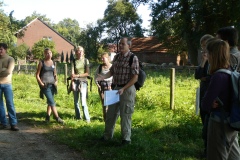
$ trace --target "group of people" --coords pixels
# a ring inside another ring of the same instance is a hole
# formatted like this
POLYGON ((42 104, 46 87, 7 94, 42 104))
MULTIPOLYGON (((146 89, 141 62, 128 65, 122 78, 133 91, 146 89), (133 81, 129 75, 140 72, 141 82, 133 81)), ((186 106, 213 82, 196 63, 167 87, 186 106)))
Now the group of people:
POLYGON ((202 121, 203 127, 202 132, 202 136, 204 143, 204 151, 203 156, 207 158, 207 160, 240 160, 240 150, 238 140, 238 132, 231 128, 227 121, 231 105, 231 90, 232 92, 231 78, 229 74, 222 72, 218 72, 219 69, 223 69, 234 70, 240 71, 240 52, 237 47, 238 39, 238 31, 233 27, 225 27, 218 29, 216 37, 208 34, 204 35, 200 40, 200 44, 202 48, 202 53, 200 65, 198 67, 195 72, 195 78, 200 80, 200 116, 202 121), (222 107, 219 101, 219 98, 224 105, 228 115, 221 121, 222 115, 222 107))
MULTIPOLYGON (((225 27, 218 30, 216 38, 208 34, 204 35, 200 40, 200 44, 202 48, 202 53, 201 62, 195 73, 195 78, 200 80, 200 97, 201 101, 200 114, 203 126, 202 134, 204 141, 204 152, 208 160, 226 159, 231 160, 235 160, 240 159, 240 151, 238 141, 238 132, 229 127, 226 123, 223 129, 219 120, 221 113, 221 109, 217 99, 218 97, 226 106, 230 107, 230 100, 231 84, 230 75, 222 72, 216 72, 220 69, 227 69, 231 70, 233 68, 240 71, 240 53, 237 48, 238 38, 238 31, 232 27, 225 27), (227 143, 223 142, 222 137, 226 136, 227 143)), ((130 51, 131 43, 131 39, 124 37, 119 40, 119 54, 111 59, 108 53, 103 53, 101 56, 102 64, 97 67, 94 79, 98 88, 99 95, 102 103, 103 118, 105 123, 105 127, 103 135, 101 138, 102 141, 108 141, 113 138, 115 123, 120 115, 122 145, 131 144, 131 134, 132 116, 134 109, 136 90, 133 84, 137 81, 139 72, 139 62, 137 56, 134 56, 133 63, 129 67, 129 59, 133 53, 130 51), (112 89, 117 90, 120 97, 120 102, 110 105, 112 107, 104 106, 104 91, 112 89)), ((86 122, 90 122, 90 117, 87 102, 87 77, 90 73, 89 66, 89 61, 85 57, 83 46, 77 46, 75 52, 75 58, 72 64, 71 77, 71 85, 74 98, 75 118, 80 119, 84 118, 86 122), (80 107, 79 100, 82 106, 83 118, 80 113, 80 107)), ((2 128, 7 128, 7 120, 5 112, 2 94, 5 96, 11 130, 18 131, 16 114, 13 102, 13 97, 11 81, 12 81, 12 72, 14 68, 14 59, 7 55, 7 45, 4 43, 0 43, 0 75, 0 120, 2 128)), ((50 121, 50 116, 52 112, 56 121, 62 124, 65 122, 59 117, 54 99, 54 95, 57 91, 57 74, 55 65, 52 59, 52 51, 47 47, 44 51, 44 60, 40 61, 37 69, 36 78, 42 93, 44 94, 47 100, 47 112, 45 120, 48 122, 50 121)))
MULTIPOLYGON (((97 67, 94 78, 96 84, 98 88, 99 95, 102 103, 103 118, 105 123, 105 128, 103 136, 100 140, 107 141, 113 138, 115 124, 119 116, 121 117, 121 123, 122 145, 131 144, 131 129, 132 119, 131 119, 134 109, 136 91, 134 84, 137 80, 139 72, 139 65, 137 56, 134 56, 132 66, 127 65, 132 54, 130 51, 131 43, 131 39, 124 37, 119 41, 119 56, 114 56, 117 54, 112 51, 110 53, 104 52, 101 56, 102 64, 97 67), (109 107, 104 105, 104 91, 113 89, 118 90, 118 94, 120 95, 120 102, 114 104, 109 107)), ((71 74, 71 89, 73 92, 74 100, 75 116, 76 120, 85 119, 89 124, 90 118, 87 102, 87 95, 88 85, 87 78, 90 73, 88 60, 85 56, 83 47, 77 46, 75 52, 75 58, 72 63, 71 74), (80 104, 81 102, 83 113, 83 117, 81 116, 80 109, 80 104)), ((56 69, 52 60, 52 53, 50 49, 46 48, 44 51, 44 60, 39 63, 36 75, 37 80, 43 93, 47 99, 47 110, 46 121, 49 122, 51 112, 53 112, 56 121, 63 124, 64 122, 58 115, 54 100, 54 95, 57 83, 57 78, 56 69)))
MULTIPOLYGON (((105 124, 105 128, 102 139, 100 140, 107 141, 113 138, 113 135, 115 124, 119 116, 121 117, 121 125, 122 143, 123 145, 131 143, 131 132, 132 116, 134 109, 136 91, 134 84, 137 80, 139 72, 139 65, 137 56, 134 56, 132 66, 128 66, 130 57, 133 53, 130 51, 131 43, 131 38, 123 37, 119 42, 119 50, 118 57, 112 50, 110 55, 106 52, 101 55, 102 64, 96 69, 94 79, 98 88, 99 95, 101 99, 103 111, 103 117, 105 124), (113 89, 118 90, 117 94, 120 94, 120 102, 114 104, 110 107, 104 105, 104 91, 113 89)), ((2 64, 0 67, 0 116, 1 128, 3 129, 7 128, 7 115, 9 116, 9 122, 13 131, 18 131, 16 114, 13 102, 13 95, 11 82, 12 80, 12 74, 14 67, 14 59, 7 54, 7 45, 4 43, 0 43, 0 63, 2 64), (2 94, 4 94, 8 113, 6 114, 2 94)), ((75 114, 75 118, 78 120, 84 118, 89 124, 90 118, 87 102, 87 78, 90 73, 88 60, 85 56, 83 47, 77 46, 75 52, 75 58, 72 63, 71 76, 71 90, 73 91, 75 114), (80 109, 80 104, 81 102, 83 113, 83 117, 81 116, 80 109)), ((44 59, 40 61, 37 68, 36 77, 40 90, 40 96, 42 99, 44 94, 47 100, 47 108, 45 120, 46 122, 50 122, 51 113, 53 113, 54 119, 61 124, 65 124, 58 114, 54 97, 57 92, 57 86, 58 80, 55 63, 52 59, 52 51, 47 47, 44 51, 44 59)))

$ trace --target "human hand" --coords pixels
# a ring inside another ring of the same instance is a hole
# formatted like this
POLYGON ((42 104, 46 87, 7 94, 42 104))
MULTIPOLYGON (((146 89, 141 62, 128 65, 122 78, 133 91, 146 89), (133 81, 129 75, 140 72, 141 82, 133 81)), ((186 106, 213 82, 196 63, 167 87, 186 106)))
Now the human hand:
POLYGON ((202 59, 205 63, 208 59, 206 51, 203 51, 202 55, 202 59))
POLYGON ((72 79, 76 78, 76 76, 77 75, 73 74, 71 76, 72 79))
POLYGON ((218 102, 215 100, 214 101, 212 107, 213 108, 218 108, 219 106, 218 102))
POLYGON ((98 85, 97 86, 99 90, 100 91, 101 91, 101 87, 102 86, 98 85))
POLYGON ((122 88, 118 90, 117 94, 118 94, 122 95, 124 91, 124 88, 122 88))
POLYGON ((98 74, 97 75, 96 80, 99 81, 105 80, 104 79, 104 77, 102 75, 98 74))

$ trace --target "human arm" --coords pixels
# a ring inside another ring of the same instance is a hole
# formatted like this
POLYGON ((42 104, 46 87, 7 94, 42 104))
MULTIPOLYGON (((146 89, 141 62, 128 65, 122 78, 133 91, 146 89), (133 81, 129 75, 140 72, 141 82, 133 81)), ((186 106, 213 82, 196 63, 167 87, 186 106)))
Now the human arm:
POLYGON ((196 71, 195 69, 195 75, 194 73, 195 79, 199 79, 200 80, 205 81, 207 76, 208 76, 208 65, 209 67, 208 62, 206 62, 203 67, 201 65, 197 67, 196 71))
POLYGON ((203 110, 209 112, 214 109, 219 107, 220 106, 216 105, 216 99, 218 96, 227 107, 230 102, 230 98, 231 82, 230 75, 229 75, 225 73, 217 72, 212 75, 208 88, 202 100, 201 107, 203 110))
POLYGON ((103 80, 111 77, 112 75, 111 71, 107 72, 105 75, 97 74, 96 80, 98 81, 102 81, 103 80))
POLYGON ((98 88, 101 89, 101 88, 98 82, 97 78, 99 70, 99 67, 102 65, 99 65, 95 71, 94 77, 94 81, 98 88))
POLYGON ((118 93, 121 95, 124 91, 125 90, 133 85, 135 84, 133 83, 136 83, 138 79, 138 75, 136 74, 134 75, 133 75, 132 79, 122 88, 118 90, 118 93))
POLYGON ((44 83, 42 81, 40 77, 40 74, 42 66, 42 62, 40 61, 37 68, 36 77, 37 81, 41 87, 44 87, 44 83))
POLYGON ((6 77, 12 73, 14 69, 15 64, 14 63, 14 59, 13 58, 9 58, 7 66, 2 68, 0 73, 0 77, 6 77))
MULTIPOLYGON (((54 65, 55 67, 54 67, 54 73, 53 73, 54 74, 54 79, 55 79, 54 85, 57 86, 58 83, 57 70, 56 70, 56 67, 55 64, 54 65)), ((53 62, 54 63, 54 62, 53 62)))

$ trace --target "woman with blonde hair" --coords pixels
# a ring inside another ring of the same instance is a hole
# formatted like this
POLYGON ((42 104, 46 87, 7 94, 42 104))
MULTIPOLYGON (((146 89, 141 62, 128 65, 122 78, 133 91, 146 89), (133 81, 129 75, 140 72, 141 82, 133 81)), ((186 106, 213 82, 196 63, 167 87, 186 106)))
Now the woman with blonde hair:
MULTIPOLYGON (((228 43, 224 41, 219 39, 215 38, 208 40, 206 49, 209 63, 209 73, 211 74, 211 78, 209 86, 202 101, 202 107, 206 112, 210 113, 210 116, 208 124, 207 143, 207 160, 240 160, 240 153, 238 141, 238 132, 231 128, 229 124, 227 123, 222 123, 222 108, 221 103, 225 104, 224 105, 224 110, 226 110, 226 113, 229 113, 231 104, 231 90, 232 92, 231 76, 224 72, 218 72, 219 69, 230 69, 230 58, 229 47, 228 43)), ((227 122, 228 114, 223 121, 227 122)))
POLYGON ((74 97, 75 117, 77 119, 82 119, 80 112, 79 103, 79 95, 80 97, 81 103, 83 111, 84 119, 87 121, 85 122, 90 122, 90 117, 87 104, 87 89, 88 91, 87 77, 89 74, 89 63, 88 59, 85 58, 84 49, 82 46, 77 46, 75 50, 75 58, 72 64, 72 72, 71 76, 72 84, 72 88, 74 97))
POLYGON ((97 78, 98 74, 103 75, 105 75, 109 70, 112 65, 109 61, 110 61, 109 53, 105 52, 101 55, 102 64, 99 65, 96 70, 95 73, 94 79, 96 84, 98 87, 99 96, 100 96, 102 104, 103 116, 104 122, 106 119, 106 114, 108 106, 104 106, 104 91, 109 90, 111 90, 112 81, 112 77, 105 79, 101 81, 97 81, 97 78))

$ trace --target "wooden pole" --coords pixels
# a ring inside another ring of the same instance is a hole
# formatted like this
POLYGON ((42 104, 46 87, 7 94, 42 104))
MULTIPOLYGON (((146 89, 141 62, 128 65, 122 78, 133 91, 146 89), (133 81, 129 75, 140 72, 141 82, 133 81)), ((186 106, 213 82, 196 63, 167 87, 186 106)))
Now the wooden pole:
POLYGON ((68 77, 67 68, 67 64, 66 62, 64 69, 65 69, 64 80, 65 84, 67 84, 67 75, 68 77))
POLYGON ((18 65, 18 68, 17 73, 20 74, 20 63, 21 62, 17 61, 18 65))
POLYGON ((171 68, 171 72, 170 83, 170 107, 171 111, 173 109, 175 109, 174 104, 174 98, 175 84, 175 68, 171 68))

